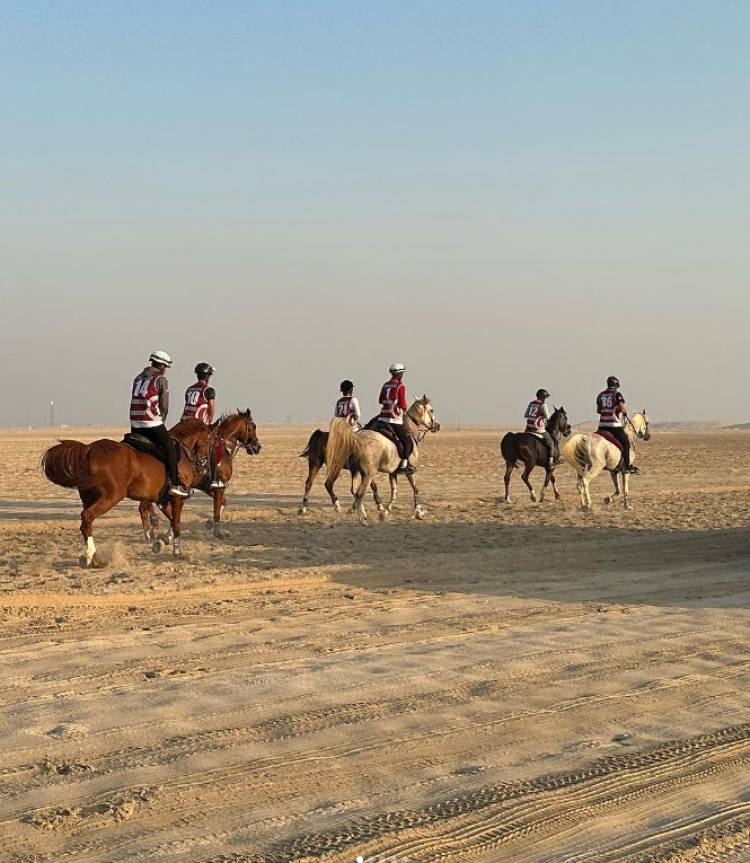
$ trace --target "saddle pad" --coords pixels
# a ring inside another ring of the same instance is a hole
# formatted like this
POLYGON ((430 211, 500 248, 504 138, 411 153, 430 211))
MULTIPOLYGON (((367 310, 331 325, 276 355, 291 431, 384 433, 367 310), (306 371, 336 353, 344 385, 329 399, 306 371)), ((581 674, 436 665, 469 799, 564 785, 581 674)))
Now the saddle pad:
POLYGON ((621 453, 623 452, 623 446, 619 440, 612 434, 606 431, 600 430, 594 434, 596 434, 606 440, 610 443, 616 446, 621 453))

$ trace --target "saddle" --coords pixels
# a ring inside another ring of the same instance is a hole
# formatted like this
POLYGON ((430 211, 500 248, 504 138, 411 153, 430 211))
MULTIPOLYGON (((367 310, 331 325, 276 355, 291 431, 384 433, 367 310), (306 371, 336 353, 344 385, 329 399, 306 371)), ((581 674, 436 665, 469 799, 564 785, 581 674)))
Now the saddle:
POLYGON ((374 431, 382 435, 394 444, 398 453, 400 459, 404 458, 402 443, 394 431, 391 424, 383 421, 378 417, 373 417, 364 427, 365 430, 374 431))
POLYGON ((617 447, 618 450, 622 453, 624 453, 623 446, 621 442, 614 435, 609 432, 605 430, 600 430, 595 433, 617 447))
MULTIPOLYGON (((152 456, 166 466, 167 462, 166 455, 163 450, 155 445, 152 441, 145 437, 133 432, 124 434, 124 436, 121 442, 140 452, 152 456)), ((178 463, 182 456, 182 447, 180 443, 176 438, 172 437, 174 442, 178 457, 178 463)))

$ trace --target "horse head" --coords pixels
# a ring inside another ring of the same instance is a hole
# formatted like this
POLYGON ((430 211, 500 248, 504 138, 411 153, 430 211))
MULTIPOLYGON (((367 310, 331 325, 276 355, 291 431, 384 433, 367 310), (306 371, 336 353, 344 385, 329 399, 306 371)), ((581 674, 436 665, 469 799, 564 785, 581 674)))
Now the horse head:
POLYGON ((563 436, 568 437, 571 433, 572 429, 569 423, 567 415, 563 406, 561 404, 560 408, 555 408, 548 423, 548 430, 550 433, 557 432, 563 436))
POLYGON ((424 393, 422 398, 415 401, 415 402, 409 410, 410 417, 420 428, 426 432, 436 432, 440 430, 440 424, 436 417, 434 409, 428 396, 424 393))
POLYGON ((631 422, 637 437, 645 441, 650 440, 649 420, 645 407, 642 412, 635 414, 631 422))
POLYGON ((258 454, 261 449, 261 445, 258 439, 256 425, 252 417, 250 408, 243 412, 238 409, 237 414, 244 424, 244 428, 241 431, 238 440, 245 448, 246 452, 250 455, 258 454))

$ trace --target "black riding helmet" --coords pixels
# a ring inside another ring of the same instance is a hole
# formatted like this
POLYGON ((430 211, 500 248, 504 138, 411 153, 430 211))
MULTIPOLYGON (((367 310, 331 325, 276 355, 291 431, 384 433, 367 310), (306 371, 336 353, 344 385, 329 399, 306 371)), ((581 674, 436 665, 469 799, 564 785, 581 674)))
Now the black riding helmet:
POLYGON ((212 375, 216 371, 210 364, 203 362, 196 364, 194 372, 197 376, 202 377, 207 377, 212 375))
POLYGON ((607 387, 614 387, 619 388, 620 384, 619 379, 615 376, 609 376, 607 379, 607 387))
POLYGON ((545 389, 543 388, 536 391, 536 398, 541 399, 545 399, 550 397, 550 393, 545 389))
POLYGON ((340 387, 341 393, 345 393, 354 389, 354 383, 348 379, 341 382, 340 387))

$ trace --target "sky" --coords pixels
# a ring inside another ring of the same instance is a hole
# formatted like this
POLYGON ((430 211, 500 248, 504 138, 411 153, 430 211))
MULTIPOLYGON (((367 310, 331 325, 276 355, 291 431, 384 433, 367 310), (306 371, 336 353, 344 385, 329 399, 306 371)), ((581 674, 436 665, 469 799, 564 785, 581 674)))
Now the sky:
POLYGON ((198 360, 212 363, 219 408, 251 407, 258 421, 322 421, 330 417, 342 377, 354 380, 365 414, 373 414, 391 361, 405 362, 408 396, 429 395, 444 423, 519 424, 535 389, 545 386, 576 422, 592 419, 594 399, 609 374, 617 374, 631 409, 647 408, 652 420, 750 419, 747 390, 750 153, 750 4, 743 2, 421 2, 221 2, 3 2, 0 30, 0 347, 7 393, 0 401, 0 425, 44 424, 54 398, 57 423, 126 424, 131 382, 155 348, 173 355, 170 386, 178 402, 198 360))

